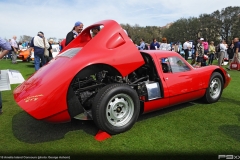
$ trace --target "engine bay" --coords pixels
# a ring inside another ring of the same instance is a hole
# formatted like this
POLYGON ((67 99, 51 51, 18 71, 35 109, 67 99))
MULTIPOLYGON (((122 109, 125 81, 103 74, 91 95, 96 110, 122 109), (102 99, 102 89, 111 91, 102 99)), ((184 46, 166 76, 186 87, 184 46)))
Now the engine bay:
POLYGON ((139 97, 144 97, 145 101, 150 100, 156 99, 157 98, 161 98, 162 93, 161 92, 161 86, 158 74, 154 63, 150 55, 146 54, 147 53, 142 53, 143 59, 144 57, 145 64, 125 77, 119 76, 120 75, 115 75, 110 71, 104 69, 100 70, 96 70, 96 72, 92 71, 88 74, 85 74, 84 77, 79 75, 75 77, 71 84, 71 86, 73 89, 74 93, 78 98, 78 99, 85 110, 90 110, 95 96, 101 88, 109 84, 114 83, 123 83, 128 85, 132 88, 138 93, 139 97))

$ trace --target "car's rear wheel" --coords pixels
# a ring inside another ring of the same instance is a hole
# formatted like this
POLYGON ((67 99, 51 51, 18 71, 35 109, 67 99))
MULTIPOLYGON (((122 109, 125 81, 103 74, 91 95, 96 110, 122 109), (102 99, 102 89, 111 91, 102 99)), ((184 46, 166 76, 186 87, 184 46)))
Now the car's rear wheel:
POLYGON ((218 101, 221 96, 223 89, 223 78, 221 74, 217 72, 214 72, 211 77, 209 84, 209 85, 203 98, 204 98, 204 100, 208 103, 213 103, 218 101))
POLYGON ((130 87, 130 86, 123 84, 109 84, 101 89, 97 94, 94 99, 93 105, 92 108, 92 113, 93 119, 95 123, 99 128, 100 129, 107 132, 111 134, 116 134, 127 131, 128 130, 133 126, 137 119, 140 111, 140 104, 138 96, 135 90, 130 87))

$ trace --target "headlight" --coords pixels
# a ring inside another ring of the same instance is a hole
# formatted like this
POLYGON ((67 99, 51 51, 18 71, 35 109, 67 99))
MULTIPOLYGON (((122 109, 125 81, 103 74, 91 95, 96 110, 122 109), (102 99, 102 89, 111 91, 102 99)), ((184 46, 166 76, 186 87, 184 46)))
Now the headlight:
POLYGON ((228 73, 227 74, 227 75, 230 79, 230 74, 228 73))

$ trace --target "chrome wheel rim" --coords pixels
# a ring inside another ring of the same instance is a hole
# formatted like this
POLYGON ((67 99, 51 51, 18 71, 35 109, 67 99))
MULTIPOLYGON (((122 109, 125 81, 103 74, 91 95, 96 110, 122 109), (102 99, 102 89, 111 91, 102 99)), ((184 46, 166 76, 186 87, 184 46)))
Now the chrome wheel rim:
POLYGON ((118 94, 113 97, 112 97, 108 103, 106 110, 106 116, 109 123, 114 126, 119 127, 123 126, 129 122, 132 119, 134 111, 134 104, 132 98, 125 94, 118 94))
POLYGON ((216 78, 212 79, 210 86, 210 91, 209 89, 210 96, 214 99, 218 98, 221 92, 221 86, 222 88, 221 83, 221 82, 219 78, 216 78))

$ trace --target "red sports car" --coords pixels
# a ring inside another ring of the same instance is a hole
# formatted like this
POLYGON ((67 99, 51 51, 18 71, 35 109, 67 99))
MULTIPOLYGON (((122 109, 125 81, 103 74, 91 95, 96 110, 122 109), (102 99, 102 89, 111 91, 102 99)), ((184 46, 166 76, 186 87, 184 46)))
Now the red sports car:
POLYGON ((202 98, 208 103, 213 103, 218 101, 221 96, 223 89, 228 86, 231 79, 229 74, 223 68, 213 65, 200 68, 194 68, 177 53, 169 51, 151 50, 145 50, 139 51, 119 24, 112 20, 105 20, 96 23, 88 27, 76 38, 67 46, 63 50, 60 54, 34 74, 28 79, 14 90, 14 96, 15 100, 20 107, 36 119, 51 122, 65 122, 69 121, 73 118, 82 119, 92 119, 98 128, 111 134, 117 134, 129 130, 137 120, 140 114, 146 113, 166 107, 202 98), (98 34, 92 38, 90 29, 97 26, 104 26, 98 34))

